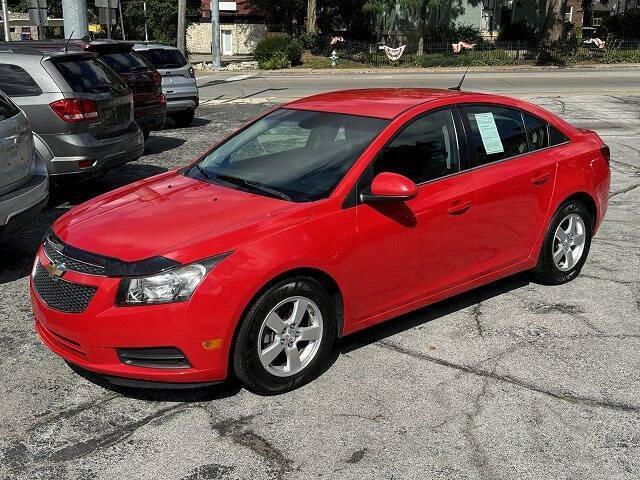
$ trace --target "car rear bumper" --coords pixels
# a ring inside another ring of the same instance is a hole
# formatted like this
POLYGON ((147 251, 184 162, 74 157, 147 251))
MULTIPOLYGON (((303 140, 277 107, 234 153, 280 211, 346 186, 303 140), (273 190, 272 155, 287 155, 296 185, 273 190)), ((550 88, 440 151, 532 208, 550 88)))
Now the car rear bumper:
POLYGON ((140 129, 134 126, 121 135, 108 138, 99 139, 88 133, 69 135, 42 136, 47 145, 54 155, 49 164, 49 172, 52 177, 61 177, 69 175, 89 176, 100 173, 106 168, 110 168, 139 158, 144 151, 144 138, 140 129), (90 162, 89 166, 83 166, 82 162, 90 162))
MULTIPOLYGON (((202 345, 204 341, 225 336, 228 324, 224 319, 230 314, 223 308, 212 312, 210 303, 206 309, 189 302, 149 306, 123 307, 115 306, 115 297, 119 283, 119 279, 67 271, 59 281, 98 287, 96 292, 83 313, 66 313, 52 308, 46 304, 35 288, 33 274, 30 282, 31 298, 35 320, 35 328, 43 343, 52 351, 74 365, 106 377, 113 383, 131 383, 124 380, 178 384, 183 387, 202 386, 200 384, 223 381, 227 376, 228 342, 220 342, 219 348, 207 349, 202 345), (184 355, 188 364, 177 367, 173 363, 162 367, 127 364, 122 355, 123 350, 147 351, 159 348, 174 349, 184 355)), ((36 258, 45 268, 50 263, 41 247, 36 258)))
POLYGON ((0 239, 10 235, 21 228, 35 218, 46 205, 48 199, 49 189, 49 183, 46 166, 43 161, 36 156, 37 167, 35 174, 30 181, 13 191, 0 196, 0 239))
POLYGON ((199 105, 199 97, 195 96, 196 97, 183 97, 167 98, 167 114, 176 113, 187 111, 195 110, 199 105))
POLYGON ((163 128, 166 118, 166 110, 163 110, 162 114, 148 115, 140 116, 136 116, 135 121, 143 131, 159 130, 163 128))

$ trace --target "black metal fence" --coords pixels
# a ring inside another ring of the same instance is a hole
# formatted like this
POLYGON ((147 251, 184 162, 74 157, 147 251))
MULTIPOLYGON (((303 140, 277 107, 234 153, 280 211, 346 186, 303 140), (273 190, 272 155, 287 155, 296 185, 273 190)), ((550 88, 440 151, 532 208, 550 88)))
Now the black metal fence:
POLYGON ((420 66, 424 67, 447 66, 470 66, 532 64, 566 64, 582 62, 614 63, 619 62, 640 62, 640 39, 620 39, 608 38, 602 48, 594 44, 585 43, 579 38, 552 48, 533 45, 525 41, 495 42, 484 41, 476 43, 472 49, 462 49, 459 53, 455 53, 451 42, 423 43, 416 39, 405 39, 404 43, 397 41, 389 42, 390 48, 396 48, 404 44, 405 48, 401 57, 395 61, 388 58, 381 44, 359 41, 345 40, 332 43, 330 38, 319 40, 315 50, 318 55, 330 56, 334 49, 338 57, 338 62, 345 60, 375 66, 420 66))

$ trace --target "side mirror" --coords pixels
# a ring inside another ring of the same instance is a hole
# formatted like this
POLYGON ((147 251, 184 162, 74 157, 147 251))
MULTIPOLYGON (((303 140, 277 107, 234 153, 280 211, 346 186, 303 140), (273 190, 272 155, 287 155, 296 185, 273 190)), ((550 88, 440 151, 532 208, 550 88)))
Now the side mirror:
POLYGON ((387 172, 382 172, 375 176, 372 182, 370 192, 361 194, 361 199, 364 203, 383 201, 403 201, 415 198, 418 194, 418 188, 414 182, 408 178, 398 174, 387 172))

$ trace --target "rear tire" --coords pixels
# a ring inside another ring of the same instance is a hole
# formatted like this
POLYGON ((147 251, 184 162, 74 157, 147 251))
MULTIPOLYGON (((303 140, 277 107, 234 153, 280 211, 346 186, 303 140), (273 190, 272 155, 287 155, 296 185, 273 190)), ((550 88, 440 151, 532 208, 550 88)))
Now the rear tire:
POLYGON ((194 110, 189 110, 170 115, 177 127, 182 128, 190 126, 194 120, 195 112, 194 110))
POLYGON ((280 393, 296 388, 313 379, 328 360, 336 335, 336 309, 326 289, 316 280, 306 277, 295 277, 278 282, 269 288, 255 300, 244 317, 238 333, 233 352, 232 364, 236 376, 246 388, 258 394, 271 395, 280 393))
POLYGON ((554 215, 550 223, 543 242, 537 265, 532 273, 536 281, 543 284, 552 285, 559 285, 573 280, 580 272, 587 258, 590 247, 593 229, 593 218, 583 203, 576 200, 571 200, 560 206, 554 215))

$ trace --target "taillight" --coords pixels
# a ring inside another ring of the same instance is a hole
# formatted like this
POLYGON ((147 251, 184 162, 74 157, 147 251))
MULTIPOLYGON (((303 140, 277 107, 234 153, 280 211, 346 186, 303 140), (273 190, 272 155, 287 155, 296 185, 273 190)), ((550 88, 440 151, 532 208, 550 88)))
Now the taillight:
POLYGON ((188 70, 189 74, 192 77, 190 78, 195 78, 195 73, 194 68, 190 66, 188 70))
POLYGON ((162 81, 162 75, 156 70, 154 70, 152 74, 152 78, 154 82, 154 83, 157 87, 161 87, 162 81))
POLYGON ((610 163, 610 149, 608 145, 604 144, 600 147, 600 152, 607 162, 608 163, 610 163))
POLYGON ((99 119, 99 115, 97 105, 94 100, 68 98, 56 101, 49 104, 52 110, 65 122, 74 123, 99 119))

